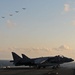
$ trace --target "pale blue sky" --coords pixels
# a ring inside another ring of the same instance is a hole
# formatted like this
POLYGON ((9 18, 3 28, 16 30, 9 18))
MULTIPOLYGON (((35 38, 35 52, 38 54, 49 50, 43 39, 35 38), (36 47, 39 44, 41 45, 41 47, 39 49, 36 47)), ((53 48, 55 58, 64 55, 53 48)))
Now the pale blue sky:
POLYGON ((75 46, 75 1, 73 0, 0 0, 0 44, 1 52, 3 49, 15 47, 20 48, 46 48, 51 49, 60 47, 62 45, 64 48, 64 45, 67 45, 71 48, 69 49, 73 49, 72 52, 74 52, 75 46), (13 16, 9 16, 9 14, 13 14, 13 16), (23 8, 26 8, 26 10, 21 9, 23 8), (19 11, 19 13, 14 12, 16 11, 19 11), (6 18, 2 18, 3 15, 6 18))

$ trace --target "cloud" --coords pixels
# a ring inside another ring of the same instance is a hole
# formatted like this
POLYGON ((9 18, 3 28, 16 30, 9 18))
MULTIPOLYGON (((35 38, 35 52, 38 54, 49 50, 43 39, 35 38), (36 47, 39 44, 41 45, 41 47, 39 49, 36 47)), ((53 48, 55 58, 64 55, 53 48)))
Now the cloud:
POLYGON ((75 57, 74 56, 73 52, 74 54, 75 52, 72 51, 74 50, 67 45, 62 45, 56 48, 51 48, 53 49, 49 48, 38 48, 40 47, 36 48, 25 48, 15 47, 11 47, 2 49, 1 47, 0 52, 0 57, 3 59, 8 59, 6 58, 11 59, 9 58, 13 59, 12 56, 11 52, 15 52, 16 53, 20 56, 22 57, 21 54, 24 54, 31 58, 42 57, 47 56, 51 56, 62 55, 71 57, 75 57))
POLYGON ((7 20, 7 27, 10 28, 14 28, 17 24, 11 21, 12 20, 7 20))
POLYGON ((21 54, 24 54, 30 57, 35 57, 46 56, 50 56, 50 52, 51 54, 50 49, 46 48, 24 48, 14 47, 10 47, 12 48, 8 48, 8 52, 11 52, 9 53, 14 52, 15 52, 21 56, 21 54))
POLYGON ((64 10, 65 12, 69 12, 70 10, 70 5, 68 4, 64 4, 64 10))
POLYGON ((70 50, 71 48, 69 46, 65 45, 61 45, 59 48, 59 49, 64 50, 70 50))
POLYGON ((68 46, 66 45, 62 45, 57 48, 53 48, 53 50, 63 51, 64 50, 70 50, 72 49, 68 46))
POLYGON ((75 0, 74 2, 72 1, 73 2, 69 1, 71 2, 67 1, 69 2, 63 4, 63 10, 61 11, 61 15, 65 15, 63 14, 70 12, 75 12, 75 0))
POLYGON ((65 3, 64 6, 63 11, 61 13, 62 15, 70 11, 71 10, 70 5, 71 4, 65 3))

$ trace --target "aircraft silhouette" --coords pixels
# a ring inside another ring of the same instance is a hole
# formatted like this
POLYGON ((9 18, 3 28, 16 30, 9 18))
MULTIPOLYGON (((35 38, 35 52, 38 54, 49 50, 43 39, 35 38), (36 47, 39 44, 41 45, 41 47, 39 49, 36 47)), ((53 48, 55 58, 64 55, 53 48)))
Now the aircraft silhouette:
POLYGON ((74 61, 72 58, 70 58, 58 55, 59 56, 49 57, 45 57, 31 58, 27 57, 26 55, 22 54, 22 58, 14 52, 12 52, 13 60, 14 61, 12 61, 15 66, 25 65, 26 66, 31 66, 39 68, 43 67, 44 68, 48 66, 52 66, 54 68, 58 68, 60 65, 61 64, 74 61))

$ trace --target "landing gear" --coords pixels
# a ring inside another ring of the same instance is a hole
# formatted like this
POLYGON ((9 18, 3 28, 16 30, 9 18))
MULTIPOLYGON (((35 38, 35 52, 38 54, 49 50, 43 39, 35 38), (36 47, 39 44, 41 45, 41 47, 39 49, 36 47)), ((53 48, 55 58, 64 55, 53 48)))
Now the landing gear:
POLYGON ((37 64, 37 69, 40 69, 41 67, 42 66, 38 66, 37 64))
POLYGON ((42 68, 46 68, 46 66, 42 66, 44 65, 40 66, 42 65, 36 65, 32 67, 38 69, 42 68))
POLYGON ((46 66, 43 66, 43 68, 46 68, 46 66))
POLYGON ((52 69, 56 69, 60 67, 60 65, 55 65, 57 66, 53 66, 52 69))

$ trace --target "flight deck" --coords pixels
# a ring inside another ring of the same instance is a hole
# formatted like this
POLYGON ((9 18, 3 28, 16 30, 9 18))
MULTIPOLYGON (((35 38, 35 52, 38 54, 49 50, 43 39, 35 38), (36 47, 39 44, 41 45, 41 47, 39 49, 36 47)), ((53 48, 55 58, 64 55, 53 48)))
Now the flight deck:
POLYGON ((0 75, 75 75, 75 71, 74 73, 75 70, 74 69, 66 68, 61 67, 61 68, 56 69, 46 68, 37 69, 33 68, 6 68, 0 69, 0 75))

